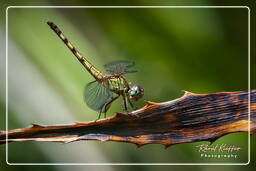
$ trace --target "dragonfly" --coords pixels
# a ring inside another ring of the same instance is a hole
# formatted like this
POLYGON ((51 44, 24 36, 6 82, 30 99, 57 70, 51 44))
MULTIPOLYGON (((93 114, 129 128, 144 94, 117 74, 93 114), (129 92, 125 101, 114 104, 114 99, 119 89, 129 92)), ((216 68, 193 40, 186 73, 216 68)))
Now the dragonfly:
POLYGON ((135 70, 130 70, 130 67, 134 66, 134 62, 128 61, 115 61, 105 64, 104 66, 108 74, 104 75, 81 54, 73 45, 67 38, 59 28, 59 27, 49 20, 47 23, 50 27, 58 36, 64 43, 88 72, 92 75, 95 80, 86 84, 84 91, 84 100, 88 107, 94 110, 99 112, 97 120, 100 119, 102 113, 104 113, 104 117, 106 117, 106 113, 112 103, 120 97, 122 97, 123 101, 123 107, 126 112, 128 109, 133 108, 132 100, 136 101, 142 98, 144 94, 144 89, 139 85, 135 84, 132 86, 129 85, 131 84, 124 76, 125 74, 138 72, 135 70))

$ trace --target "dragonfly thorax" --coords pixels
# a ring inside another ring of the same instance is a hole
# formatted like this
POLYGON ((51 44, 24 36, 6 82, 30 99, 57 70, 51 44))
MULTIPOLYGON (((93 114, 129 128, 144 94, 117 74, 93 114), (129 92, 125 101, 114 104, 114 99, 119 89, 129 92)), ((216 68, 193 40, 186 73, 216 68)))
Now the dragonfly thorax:
POLYGON ((109 89, 117 93, 118 95, 121 92, 125 92, 129 91, 129 87, 126 82, 126 80, 122 77, 111 77, 107 79, 107 85, 109 89))

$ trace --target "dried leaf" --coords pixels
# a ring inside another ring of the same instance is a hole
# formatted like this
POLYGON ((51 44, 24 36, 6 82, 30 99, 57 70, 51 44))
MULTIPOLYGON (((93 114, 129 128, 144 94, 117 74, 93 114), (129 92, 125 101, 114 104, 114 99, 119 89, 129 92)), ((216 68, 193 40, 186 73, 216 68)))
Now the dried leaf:
MULTIPOLYGON (((60 142, 66 143, 81 140, 115 141, 133 143, 139 146, 152 143, 165 145, 167 147, 171 145, 189 142, 193 142, 206 140, 212 142, 224 135, 236 132, 247 132, 249 120, 248 115, 249 108, 248 99, 248 92, 244 91, 238 92, 226 92, 207 94, 196 94, 187 92, 181 97, 177 99, 163 103, 147 102, 147 105, 140 109, 127 114, 117 113, 115 116, 100 120, 91 122, 57 126, 45 126, 34 124, 31 127, 12 130, 8 130, 8 142, 21 141, 37 141, 60 142)), ((251 90, 250 103, 250 134, 256 134, 256 90, 251 90)), ((0 132, 0 143, 6 143, 6 132, 0 132)))

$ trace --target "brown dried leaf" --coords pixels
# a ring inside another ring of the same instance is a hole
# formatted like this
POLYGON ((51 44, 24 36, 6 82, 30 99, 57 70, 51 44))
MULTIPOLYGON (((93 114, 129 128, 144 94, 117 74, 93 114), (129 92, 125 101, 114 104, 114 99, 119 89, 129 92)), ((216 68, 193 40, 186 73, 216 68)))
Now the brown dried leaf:
MULTIPOLYGON (((187 92, 180 98, 163 103, 147 102, 147 105, 140 109, 127 114, 117 113, 115 116, 100 120, 91 122, 57 126, 44 126, 35 124, 31 127, 12 130, 8 130, 8 142, 21 141, 37 141, 60 142, 66 143, 81 140, 115 141, 133 143, 139 146, 152 143, 162 144, 167 147, 171 145, 189 142, 193 142, 206 140, 212 142, 224 135, 236 132, 248 132, 248 113, 249 109, 248 100, 248 92, 244 91, 239 92, 226 92, 207 94, 195 94, 187 92)), ((252 90, 250 98, 251 103, 250 108, 251 119, 250 126, 251 135, 256 133, 256 90, 252 90)), ((6 132, 0 132, 0 143, 6 143, 6 132)))

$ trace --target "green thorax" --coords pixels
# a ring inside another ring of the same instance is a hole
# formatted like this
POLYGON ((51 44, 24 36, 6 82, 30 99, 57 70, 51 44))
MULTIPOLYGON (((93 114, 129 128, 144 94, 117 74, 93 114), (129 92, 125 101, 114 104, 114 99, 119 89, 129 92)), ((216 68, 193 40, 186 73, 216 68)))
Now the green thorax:
POLYGON ((128 87, 126 80, 122 77, 112 76, 113 77, 107 76, 106 75, 106 79, 103 81, 103 85, 112 91, 116 93, 118 93, 122 91, 127 91, 129 89, 129 85, 128 87))

